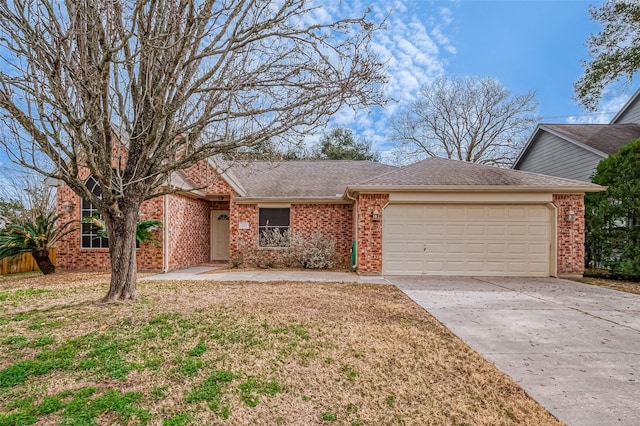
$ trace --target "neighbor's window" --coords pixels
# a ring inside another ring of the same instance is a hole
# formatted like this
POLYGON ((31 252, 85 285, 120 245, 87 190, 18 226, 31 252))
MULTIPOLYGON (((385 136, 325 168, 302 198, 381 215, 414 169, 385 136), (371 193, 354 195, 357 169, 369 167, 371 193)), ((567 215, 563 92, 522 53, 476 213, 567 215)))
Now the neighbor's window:
MULTIPOLYGON (((88 223, 82 223, 81 228, 81 248, 108 248, 109 244, 108 237, 97 237, 97 229, 92 225, 88 223)), ((82 204, 81 213, 82 219, 93 216, 100 217, 100 215, 95 207, 90 201, 83 199, 82 204)), ((90 176, 85 185, 93 194, 100 198, 102 197, 102 191, 96 179, 92 176, 90 176)))
POLYGON ((259 208, 259 247, 285 247, 289 245, 290 213, 290 208, 259 208))

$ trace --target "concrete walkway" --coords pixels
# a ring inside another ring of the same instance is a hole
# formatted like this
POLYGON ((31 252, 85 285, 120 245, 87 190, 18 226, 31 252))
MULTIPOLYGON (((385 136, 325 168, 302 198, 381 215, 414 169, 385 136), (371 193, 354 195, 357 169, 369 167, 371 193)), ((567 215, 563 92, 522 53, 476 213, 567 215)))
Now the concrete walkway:
POLYGON ((526 392, 562 421, 570 425, 640 425, 640 296, 559 279, 474 278, 423 277, 386 277, 478 352, 515 380, 526 392))
POLYGON ((254 281, 258 282, 281 281, 299 281, 332 282, 372 283, 383 284, 390 284, 383 276, 360 276, 356 273, 344 272, 300 270, 273 270, 269 269, 251 270, 238 270, 218 272, 212 266, 199 266, 165 273, 144 278, 146 280, 204 280, 227 281, 254 281))

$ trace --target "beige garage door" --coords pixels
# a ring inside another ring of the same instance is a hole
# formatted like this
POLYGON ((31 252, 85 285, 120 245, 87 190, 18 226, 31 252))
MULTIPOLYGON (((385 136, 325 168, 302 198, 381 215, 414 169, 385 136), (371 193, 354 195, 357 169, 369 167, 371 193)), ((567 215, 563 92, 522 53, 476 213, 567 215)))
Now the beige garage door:
POLYGON ((425 204, 390 204, 385 208, 383 216, 383 273, 389 275, 414 275, 418 274, 475 276, 550 276, 550 244, 552 233, 551 211, 543 205, 467 205, 425 204))

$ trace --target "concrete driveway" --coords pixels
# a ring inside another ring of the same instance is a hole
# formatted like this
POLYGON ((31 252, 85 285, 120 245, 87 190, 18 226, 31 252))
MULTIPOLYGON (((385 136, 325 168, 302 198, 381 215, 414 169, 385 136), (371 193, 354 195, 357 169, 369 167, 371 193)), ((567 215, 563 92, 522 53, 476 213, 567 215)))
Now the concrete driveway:
POLYGON ((640 296, 559 279, 412 277, 386 277, 482 355, 515 380, 528 394, 539 402, 558 418, 570 425, 640 425, 640 296))

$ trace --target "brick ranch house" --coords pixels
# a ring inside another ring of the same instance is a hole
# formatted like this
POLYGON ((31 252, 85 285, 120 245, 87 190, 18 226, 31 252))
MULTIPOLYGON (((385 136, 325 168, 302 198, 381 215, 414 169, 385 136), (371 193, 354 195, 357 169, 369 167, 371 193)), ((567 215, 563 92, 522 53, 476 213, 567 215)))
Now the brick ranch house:
MULTIPOLYGON (((406 166, 398 167, 367 161, 309 161, 253 162, 247 165, 238 164, 223 168, 212 159, 199 163, 187 170, 174 173, 168 185, 186 191, 156 198, 143 203, 140 214, 142 219, 160 219, 163 224, 158 245, 142 244, 137 253, 138 269, 168 271, 219 260, 227 260, 249 245, 259 250, 274 250, 278 248, 259 247, 259 234, 265 225, 276 226, 303 237, 319 231, 334 237, 340 264, 348 267, 354 240, 356 244, 355 268, 361 274, 419 275, 530 276, 582 276, 584 264, 584 193, 603 189, 590 183, 438 158, 431 158, 406 166)), ((84 226, 57 244, 58 267, 70 269, 105 269, 109 267, 108 240, 96 238, 89 226, 84 226)), ((63 220, 80 219, 96 212, 90 202, 82 200, 64 184, 58 184, 57 208, 63 220)), ((100 191, 92 177, 87 175, 87 185, 93 191, 100 191)))

